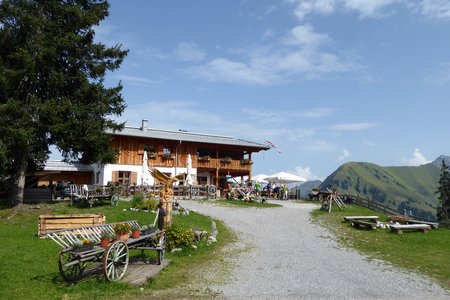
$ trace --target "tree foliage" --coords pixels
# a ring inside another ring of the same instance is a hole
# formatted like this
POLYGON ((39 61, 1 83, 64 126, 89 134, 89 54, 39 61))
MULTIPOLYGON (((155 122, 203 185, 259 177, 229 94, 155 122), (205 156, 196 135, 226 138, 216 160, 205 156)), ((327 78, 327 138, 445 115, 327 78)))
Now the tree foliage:
POLYGON ((434 193, 438 195, 439 202, 439 206, 437 210, 437 219, 441 221, 446 221, 450 220, 450 175, 449 168, 444 159, 443 158, 442 163, 441 172, 438 189, 438 190, 434 193))
POLYGON ((50 145, 55 145, 61 152, 66 160, 79 160, 85 163, 114 161, 118 151, 108 147, 110 137, 105 131, 122 129, 123 125, 116 122, 111 118, 122 113, 126 106, 120 93, 122 86, 104 87, 105 74, 118 68, 127 54, 119 45, 110 47, 94 42, 95 31, 93 27, 108 16, 109 5, 107 1, 91 0, 3 0, 0 5, 0 175, 4 179, 10 176, 11 182, 13 202, 20 202, 26 168, 48 159, 50 145))

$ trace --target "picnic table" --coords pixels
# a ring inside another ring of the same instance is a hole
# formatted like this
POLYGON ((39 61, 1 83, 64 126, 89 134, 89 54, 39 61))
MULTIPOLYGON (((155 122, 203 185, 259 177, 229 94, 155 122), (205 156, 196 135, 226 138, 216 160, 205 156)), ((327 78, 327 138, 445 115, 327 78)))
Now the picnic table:
POLYGON ((438 222, 423 221, 411 219, 409 219, 405 222, 408 224, 425 224, 430 226, 434 229, 438 228, 439 224, 438 222))
POLYGON ((379 216, 344 216, 344 220, 346 221, 359 220, 364 220, 368 221, 377 222, 379 220, 379 216))
POLYGON ((398 234, 402 234, 404 230, 405 231, 422 231, 423 233, 427 233, 430 229, 431 231, 431 226, 426 224, 406 224, 408 225, 400 224, 394 224, 389 226, 391 230, 391 231, 395 231, 398 234))
MULTIPOLYGON (((61 247, 58 261, 58 265, 61 276, 68 282, 76 281, 82 277, 84 272, 95 263, 101 263, 104 276, 109 281, 117 281, 123 278, 127 270, 129 259, 129 250, 134 249, 143 251, 148 250, 157 251, 157 264, 161 264, 164 258, 165 246, 165 234, 163 230, 154 229, 148 232, 144 232, 140 237, 136 238, 130 237, 127 241, 121 240, 115 240, 106 247, 101 247, 99 243, 102 232, 106 231, 112 234, 114 233, 113 226, 118 223, 105 224, 66 229, 51 232, 46 235, 61 247), (83 239, 95 240, 96 244, 85 246, 80 248, 76 246, 83 239)), ((128 221, 119 223, 126 223, 140 228, 137 221, 128 221)))

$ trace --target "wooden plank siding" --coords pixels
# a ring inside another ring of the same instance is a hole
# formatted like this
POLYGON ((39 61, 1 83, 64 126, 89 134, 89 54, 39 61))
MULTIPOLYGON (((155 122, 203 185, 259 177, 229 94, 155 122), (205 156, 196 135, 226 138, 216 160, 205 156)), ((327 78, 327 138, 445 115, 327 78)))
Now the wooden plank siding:
POLYGON ((148 164, 152 166, 163 167, 173 167, 176 165, 183 168, 187 163, 188 154, 191 154, 193 168, 202 169, 213 169, 243 171, 248 174, 252 168, 252 164, 246 164, 240 163, 244 153, 251 153, 248 149, 241 147, 222 145, 215 145, 195 143, 183 141, 182 143, 175 141, 170 141, 151 139, 122 136, 114 136, 111 146, 121 149, 116 164, 133 165, 141 165, 145 146, 151 146, 155 148, 156 157, 148 157, 148 164), (215 150, 217 157, 213 157, 207 162, 198 160, 197 149, 206 149, 215 150), (235 158, 229 163, 221 163, 220 158, 220 152, 232 152, 241 157, 235 158), (172 159, 165 159, 163 156, 163 148, 171 148, 171 153, 174 155, 172 159))

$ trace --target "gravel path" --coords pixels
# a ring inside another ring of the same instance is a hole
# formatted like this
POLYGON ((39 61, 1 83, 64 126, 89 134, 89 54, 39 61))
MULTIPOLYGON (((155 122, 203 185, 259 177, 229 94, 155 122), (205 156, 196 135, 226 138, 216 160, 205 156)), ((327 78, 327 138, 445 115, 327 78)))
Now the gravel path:
MULTIPOLYGON (((308 204, 300 204, 283 201, 284 207, 262 209, 229 207, 193 201, 179 201, 184 206, 223 221, 240 235, 240 242, 234 245, 228 258, 234 267, 231 276, 224 282, 211 285, 209 289, 220 294, 219 298, 228 299, 393 299, 450 299, 450 293, 428 279, 391 266, 379 260, 368 260, 363 256, 354 251, 342 248, 333 240, 329 231, 309 221, 309 212, 316 206, 308 204)), ((219 276, 216 271, 211 270, 209 276, 219 276)))

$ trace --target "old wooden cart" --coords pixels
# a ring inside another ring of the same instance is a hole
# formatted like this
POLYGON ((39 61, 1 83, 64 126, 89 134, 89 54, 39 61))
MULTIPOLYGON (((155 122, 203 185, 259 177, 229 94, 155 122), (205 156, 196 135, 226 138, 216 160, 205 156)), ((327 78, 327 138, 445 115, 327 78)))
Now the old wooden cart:
MULTIPOLYGON (((152 230, 149 232, 144 232, 140 237, 136 238, 130 237, 127 241, 115 240, 106 247, 101 247, 99 243, 102 232, 107 232, 114 235, 113 226, 118 223, 105 224, 60 230, 49 233, 45 235, 58 244, 61 248, 58 261, 59 270, 62 277, 67 281, 71 282, 82 278, 84 272, 89 269, 99 269, 99 264, 101 264, 103 273, 108 281, 117 281, 122 279, 126 273, 129 261, 129 249, 148 250, 153 250, 157 252, 157 264, 161 264, 164 258, 165 246, 165 236, 164 231, 158 230, 152 230), (76 246, 80 240, 95 240, 95 244, 79 248, 76 246)), ((139 227, 138 221, 127 221, 122 223, 127 223, 133 226, 139 227)))
POLYGON ((84 185, 71 185, 70 201, 70 205, 73 205, 77 203, 87 203, 91 209, 94 203, 99 203, 105 201, 111 202, 111 205, 116 206, 118 205, 120 199, 119 194, 117 190, 114 186, 106 186, 84 185))

